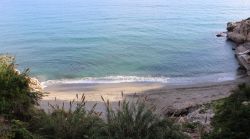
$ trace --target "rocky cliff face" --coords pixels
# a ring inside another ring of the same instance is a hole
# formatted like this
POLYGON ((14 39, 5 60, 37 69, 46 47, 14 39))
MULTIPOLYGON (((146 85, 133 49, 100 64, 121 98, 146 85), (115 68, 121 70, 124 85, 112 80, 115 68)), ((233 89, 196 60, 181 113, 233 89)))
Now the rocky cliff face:
POLYGON ((241 22, 231 22, 227 23, 227 37, 230 41, 231 40, 237 44, 241 44, 246 42, 250 42, 250 18, 248 18, 248 19, 240 21, 241 22))

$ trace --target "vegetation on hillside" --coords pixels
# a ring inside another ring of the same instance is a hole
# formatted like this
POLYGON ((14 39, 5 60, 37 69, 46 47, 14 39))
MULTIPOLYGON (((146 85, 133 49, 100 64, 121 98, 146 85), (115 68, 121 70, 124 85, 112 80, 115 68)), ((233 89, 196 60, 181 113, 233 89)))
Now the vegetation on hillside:
POLYGON ((42 93, 38 92, 34 92, 29 88, 29 84, 30 80, 27 75, 28 74, 28 70, 23 71, 25 72, 20 73, 15 69, 14 58, 12 57, 7 56, 4 56, 0 57, 0 114, 5 117, 8 118, 12 118, 22 120, 27 120, 31 117, 30 113, 31 109, 33 109, 35 105, 37 105, 38 100, 42 98, 42 93))
POLYGON ((215 115, 212 120, 213 131, 209 134, 204 137, 206 139, 249 139, 250 137, 250 87, 245 84, 241 84, 236 90, 233 90, 233 93, 228 97, 221 100, 215 102, 215 115))

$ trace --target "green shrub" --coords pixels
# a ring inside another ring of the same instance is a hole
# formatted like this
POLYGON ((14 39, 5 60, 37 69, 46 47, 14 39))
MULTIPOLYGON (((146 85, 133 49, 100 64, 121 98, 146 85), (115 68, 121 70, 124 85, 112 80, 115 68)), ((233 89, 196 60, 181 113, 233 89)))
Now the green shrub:
POLYGON ((83 96, 81 101, 79 102, 74 101, 70 102, 70 109, 66 111, 63 107, 55 106, 51 106, 52 108, 52 112, 48 114, 42 111, 39 112, 35 114, 30 122, 32 123, 30 128, 33 132, 42 136, 45 138, 56 139, 82 139, 97 138, 101 136, 101 133, 104 126, 105 125, 103 120, 99 117, 99 114, 94 111, 94 106, 91 111, 86 111, 85 105, 84 96, 83 96), (73 111, 73 106, 75 106, 75 108, 73 111))
POLYGON ((12 136, 9 138, 16 139, 34 139, 35 137, 31 132, 26 129, 28 125, 29 124, 18 120, 12 120, 11 123, 11 128, 12 136))
POLYGON ((212 132, 208 135, 207 135, 203 138, 218 139, 246 139, 250 138, 250 87, 243 84, 241 85, 239 85, 238 89, 234 90, 232 94, 229 97, 219 101, 216 105, 216 110, 214 118, 212 120, 212 125, 214 128, 212 132))
POLYGON ((125 99, 123 101, 119 103, 118 109, 114 110, 110 105, 108 101, 106 104, 107 110, 107 125, 108 137, 112 139, 182 139, 187 138, 172 121, 166 118, 161 117, 158 115, 154 113, 155 107, 153 106, 147 106, 144 100, 143 99, 139 99, 135 102, 130 102, 125 99))
POLYGON ((159 115, 155 114, 153 109, 148 107, 144 101, 138 101, 134 103, 124 100, 119 104, 119 109, 114 109, 107 101, 106 106, 107 110, 105 115, 100 119, 100 113, 95 112, 95 105, 91 110, 87 111, 85 107, 84 95, 82 101, 74 101, 70 102, 70 109, 66 111, 63 107, 55 106, 51 106, 53 111, 48 114, 42 111, 38 111, 34 114, 33 118, 30 122, 30 131, 45 138, 56 139, 85 139, 89 138, 96 139, 169 139, 181 139, 188 138, 179 130, 178 126, 174 124, 174 122, 166 118, 161 118, 159 115), (73 106, 77 107, 73 110, 73 106))
POLYGON ((20 73, 15 69, 14 58, 6 56, 1 56, 0 59, 0 115, 2 115, 8 118, 13 118, 22 120, 26 120, 30 118, 29 110, 33 108, 35 104, 37 104, 38 100, 41 98, 42 94, 39 92, 32 92, 30 88, 29 87, 29 83, 30 81, 27 74, 28 74, 28 70, 23 71, 25 72, 20 73))

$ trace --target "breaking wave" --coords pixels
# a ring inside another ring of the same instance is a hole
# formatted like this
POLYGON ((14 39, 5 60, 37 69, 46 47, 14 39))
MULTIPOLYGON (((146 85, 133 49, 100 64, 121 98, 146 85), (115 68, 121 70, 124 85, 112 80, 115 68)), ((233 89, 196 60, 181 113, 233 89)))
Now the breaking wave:
POLYGON ((87 77, 76 79, 69 79, 53 80, 49 80, 42 82, 42 85, 45 87, 52 85, 59 84, 99 84, 118 83, 131 83, 135 82, 140 83, 156 83, 175 84, 179 85, 182 84, 193 84, 205 82, 219 82, 233 80, 237 78, 237 77, 231 74, 221 73, 219 74, 215 74, 206 76, 196 77, 176 77, 172 78, 168 77, 153 77, 147 76, 149 77, 129 76, 116 76, 96 77, 87 77))

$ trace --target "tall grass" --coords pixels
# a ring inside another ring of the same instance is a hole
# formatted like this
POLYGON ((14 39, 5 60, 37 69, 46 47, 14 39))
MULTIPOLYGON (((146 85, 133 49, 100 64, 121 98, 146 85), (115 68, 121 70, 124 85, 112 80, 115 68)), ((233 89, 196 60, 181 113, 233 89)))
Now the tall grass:
POLYGON ((138 98, 137 101, 127 101, 125 97, 122 101, 118 103, 118 109, 114 110, 108 100, 105 104, 107 109, 106 119, 107 117, 107 123, 108 137, 114 139, 181 139, 188 138, 179 130, 179 126, 169 119, 165 117, 165 118, 160 116, 155 113, 155 106, 151 106, 147 105, 146 101, 146 97, 144 98, 138 98))
POLYGON ((174 124, 174 122, 166 118, 161 117, 154 112, 154 107, 150 107, 146 105, 145 99, 139 99, 136 101, 129 101, 124 98, 124 100, 118 103, 118 107, 113 107, 110 102, 103 99, 105 103, 106 109, 105 115, 100 115, 102 114, 95 111, 96 104, 90 110, 86 110, 86 103, 84 94, 79 101, 73 101, 69 102, 69 109, 65 109, 63 104, 61 107, 58 105, 51 105, 51 111, 48 115, 44 112, 38 112, 33 118, 31 122, 34 124, 30 126, 31 131, 36 134, 40 135, 45 138, 58 139, 90 139, 88 138, 97 139, 155 139, 182 139, 189 138, 180 131, 178 126, 174 124))

